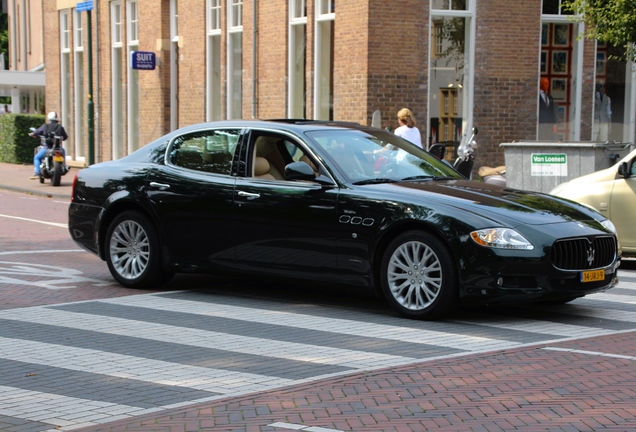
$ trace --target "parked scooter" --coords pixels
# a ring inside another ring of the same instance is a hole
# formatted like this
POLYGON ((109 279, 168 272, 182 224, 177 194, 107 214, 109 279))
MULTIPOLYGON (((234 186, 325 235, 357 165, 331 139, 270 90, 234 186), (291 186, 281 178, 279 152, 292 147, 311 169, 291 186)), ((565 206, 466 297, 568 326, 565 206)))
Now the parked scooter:
MULTIPOLYGON (((458 157, 454 164, 454 168, 467 179, 472 180, 472 173, 475 159, 474 152, 477 145, 475 140, 475 136, 478 132, 478 128, 474 127, 472 129, 472 135, 468 139, 461 142, 458 148, 458 157)), ((502 186, 506 186, 505 170, 505 166, 500 166, 495 168, 483 166, 478 169, 478 174, 485 183, 498 185, 502 186)))
MULTIPOLYGON (((69 171, 64 162, 64 157, 61 146, 62 146, 62 136, 54 135, 48 137, 44 135, 31 135, 40 139, 40 146, 35 149, 35 154, 42 148, 47 148, 45 156, 42 160, 40 167, 40 183, 44 183, 44 179, 50 179, 52 186, 59 186, 61 181, 61 177, 69 171), (52 143, 52 148, 47 144, 47 140, 52 143)), ((32 134, 37 130, 31 126, 30 130, 32 134)))
POLYGON ((474 149, 478 146, 474 139, 478 131, 477 127, 472 127, 472 135, 467 139, 463 139, 458 148, 457 151, 458 156, 453 166, 455 170, 468 179, 472 179, 472 172, 474 164, 474 149))

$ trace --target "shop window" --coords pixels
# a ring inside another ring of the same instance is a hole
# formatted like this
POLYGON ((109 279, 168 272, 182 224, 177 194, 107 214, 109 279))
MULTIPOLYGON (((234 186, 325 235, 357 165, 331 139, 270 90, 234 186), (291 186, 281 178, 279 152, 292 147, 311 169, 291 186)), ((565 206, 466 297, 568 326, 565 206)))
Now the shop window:
POLYGON ((571 110, 573 91, 572 87, 573 29, 571 24, 565 23, 543 23, 542 26, 540 66, 541 70, 541 78, 547 79, 549 84, 547 93, 551 96, 554 107, 542 105, 543 109, 554 111, 556 116, 556 131, 552 125, 546 126, 540 124, 539 140, 551 140, 564 141, 571 138, 571 110))
MULTIPOLYGON (((468 0, 432 0, 431 21, 431 58, 429 74, 428 140, 427 148, 436 143, 445 143, 456 146, 461 139, 465 131, 470 129, 472 101, 473 57, 475 39, 473 22, 475 2, 468 0)), ((451 156, 454 152, 448 152, 451 156)))

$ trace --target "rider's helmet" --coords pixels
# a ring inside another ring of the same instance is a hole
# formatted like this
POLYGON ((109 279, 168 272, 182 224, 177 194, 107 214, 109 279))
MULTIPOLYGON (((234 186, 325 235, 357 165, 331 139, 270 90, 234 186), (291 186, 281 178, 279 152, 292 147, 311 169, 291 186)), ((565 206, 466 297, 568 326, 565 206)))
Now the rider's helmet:
POLYGON ((57 113, 55 112, 49 112, 47 117, 50 122, 59 122, 59 118, 57 113))

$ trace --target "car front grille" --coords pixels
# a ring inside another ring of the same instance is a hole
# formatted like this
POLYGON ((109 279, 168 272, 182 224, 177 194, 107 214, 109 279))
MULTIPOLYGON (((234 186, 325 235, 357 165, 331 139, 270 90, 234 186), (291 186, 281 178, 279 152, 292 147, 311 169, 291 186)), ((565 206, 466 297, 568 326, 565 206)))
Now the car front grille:
POLYGON ((581 270, 601 268, 609 265, 613 263, 616 257, 616 241, 614 236, 604 236, 592 239, 582 238, 564 240, 560 240, 554 243, 551 252, 551 261, 556 268, 564 270, 581 270))

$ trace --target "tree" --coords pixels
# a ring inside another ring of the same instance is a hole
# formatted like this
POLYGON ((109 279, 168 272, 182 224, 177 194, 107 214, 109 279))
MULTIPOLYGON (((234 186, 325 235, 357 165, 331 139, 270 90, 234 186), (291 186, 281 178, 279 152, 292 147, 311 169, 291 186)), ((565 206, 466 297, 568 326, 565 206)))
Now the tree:
POLYGON ((607 42, 607 43, 624 49, 624 55, 615 59, 626 61, 636 61, 636 51, 633 46, 636 42, 636 1, 632 0, 563 0, 562 8, 573 13, 576 20, 584 22, 586 26, 585 37, 589 39, 607 42))

